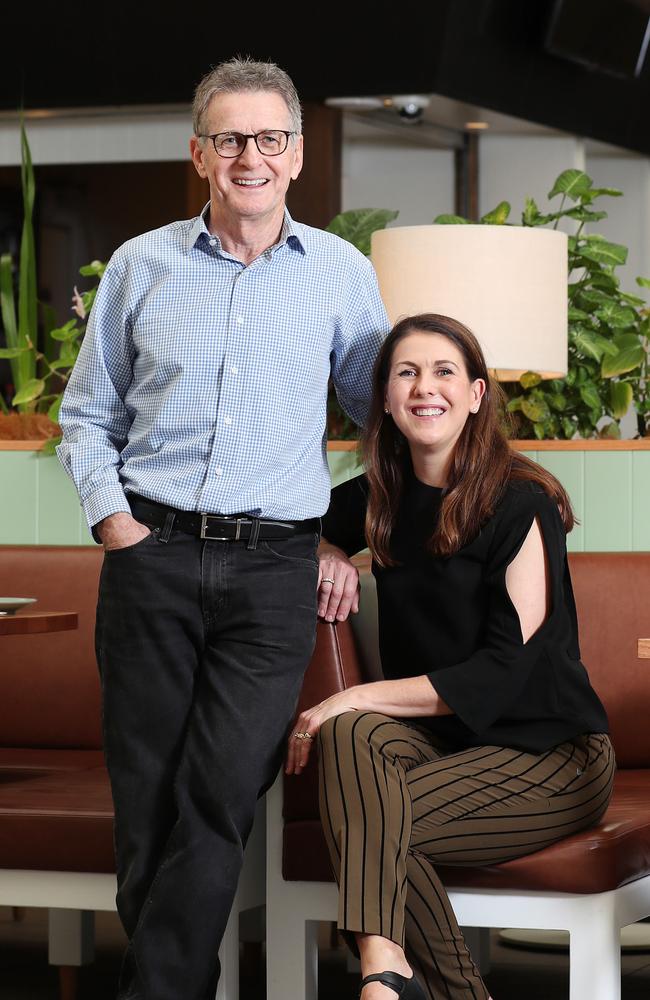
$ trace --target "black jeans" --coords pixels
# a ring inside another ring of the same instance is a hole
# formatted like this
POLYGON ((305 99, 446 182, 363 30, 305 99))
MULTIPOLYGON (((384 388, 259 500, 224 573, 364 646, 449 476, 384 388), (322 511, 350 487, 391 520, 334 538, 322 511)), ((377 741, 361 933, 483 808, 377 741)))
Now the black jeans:
POLYGON ((96 636, 103 695, 104 746, 114 800, 119 914, 129 939, 118 995, 123 1000, 212 1000, 219 975, 217 953, 232 904, 257 798, 271 785, 282 760, 285 736, 294 714, 302 678, 314 647, 316 621, 317 535, 309 533, 247 549, 245 542, 205 541, 176 530, 165 544, 154 534, 132 546, 106 553, 101 576, 96 636))

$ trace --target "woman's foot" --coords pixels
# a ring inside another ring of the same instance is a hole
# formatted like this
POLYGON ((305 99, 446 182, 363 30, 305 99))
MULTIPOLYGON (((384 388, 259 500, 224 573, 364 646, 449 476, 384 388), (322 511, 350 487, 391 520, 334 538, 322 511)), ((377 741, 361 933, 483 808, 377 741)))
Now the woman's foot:
MULTIPOLYGON (((411 1000, 408 992, 404 993, 404 989, 408 989, 408 982, 413 978, 413 972, 401 947, 389 939, 376 935, 358 933, 356 938, 359 949, 363 977, 360 992, 361 1000, 396 1000, 397 995, 407 1000, 411 1000), (365 978, 382 973, 388 969, 397 977, 393 984, 386 984, 373 979, 365 985, 365 978), (397 992, 400 987, 402 992, 397 992)), ((412 1000, 420 1000, 419 993, 413 993, 412 1000)), ((424 999, 423 991, 421 995, 424 999)))
POLYGON ((397 996, 404 1000, 426 1000, 425 993, 416 977, 412 974, 407 977, 389 970, 376 974, 372 974, 361 981, 359 997, 363 1000, 387 1000, 392 995, 393 999, 397 996))

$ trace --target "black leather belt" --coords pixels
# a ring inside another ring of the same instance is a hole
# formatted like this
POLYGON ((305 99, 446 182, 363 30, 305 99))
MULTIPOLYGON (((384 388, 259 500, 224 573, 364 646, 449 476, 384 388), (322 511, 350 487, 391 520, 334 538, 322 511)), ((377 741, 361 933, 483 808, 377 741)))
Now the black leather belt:
POLYGON ((278 539, 288 538, 296 534, 320 531, 320 518, 315 518, 296 521, 280 521, 257 518, 247 514, 223 515, 216 515, 184 511, 164 505, 132 493, 126 493, 134 518, 161 531, 161 540, 166 541, 172 530, 179 530, 199 537, 203 539, 225 541, 248 541, 251 537, 255 540, 278 539))

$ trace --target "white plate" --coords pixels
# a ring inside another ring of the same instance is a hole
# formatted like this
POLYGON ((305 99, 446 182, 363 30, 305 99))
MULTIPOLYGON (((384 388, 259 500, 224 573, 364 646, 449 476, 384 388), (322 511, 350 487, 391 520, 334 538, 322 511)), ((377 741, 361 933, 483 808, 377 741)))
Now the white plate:
POLYGON ((0 615, 11 615, 24 606, 37 602, 37 598, 11 597, 0 597, 0 615))

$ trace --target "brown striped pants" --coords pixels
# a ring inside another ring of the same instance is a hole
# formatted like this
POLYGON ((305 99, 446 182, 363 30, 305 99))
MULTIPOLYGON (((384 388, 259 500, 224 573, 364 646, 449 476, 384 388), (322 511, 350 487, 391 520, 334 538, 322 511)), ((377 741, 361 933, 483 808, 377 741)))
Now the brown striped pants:
POLYGON ((489 995, 469 953, 434 864, 468 866, 502 862, 536 851, 597 822, 609 802, 615 766, 614 755, 607 735, 591 734, 538 755, 489 745, 446 754, 423 729, 376 713, 346 712, 324 724, 320 732, 320 802, 323 827, 339 887, 338 926, 352 944, 354 931, 384 936, 402 946, 433 1000, 485 1000, 489 995))

